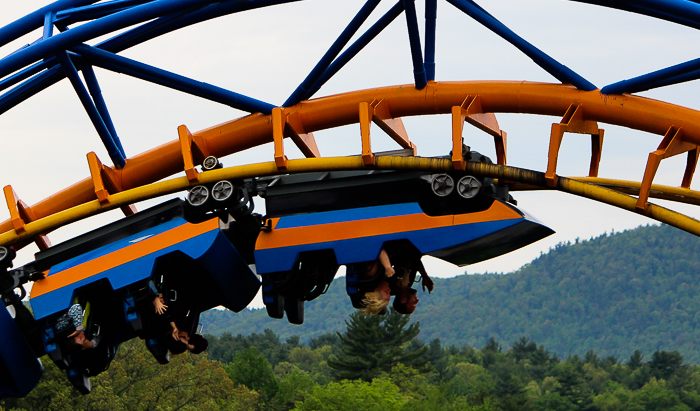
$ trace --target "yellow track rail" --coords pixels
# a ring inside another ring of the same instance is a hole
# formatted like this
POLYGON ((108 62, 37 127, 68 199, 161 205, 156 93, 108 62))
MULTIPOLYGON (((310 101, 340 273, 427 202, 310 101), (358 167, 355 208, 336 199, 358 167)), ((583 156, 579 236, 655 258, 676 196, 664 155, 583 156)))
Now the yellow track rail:
MULTIPOLYGON (((467 162, 465 173, 518 183, 513 188, 536 188, 553 189, 591 199, 633 212, 638 212, 657 221, 673 226, 700 237, 700 221, 652 203, 644 212, 635 208, 637 199, 624 193, 638 191, 640 183, 594 178, 557 178, 557 187, 547 187, 544 173, 515 167, 467 162)), ((0 235, 0 245, 9 245, 31 239, 40 233, 47 232, 79 220, 126 205, 185 190, 193 185, 211 183, 225 179, 241 179, 280 174, 274 162, 255 164, 225 168, 201 173, 198 183, 192 183, 185 177, 176 178, 135 188, 111 195, 109 204, 103 206, 97 199, 26 224, 24 233, 19 234, 11 230, 0 235)), ((392 170, 421 170, 429 172, 453 172, 452 160, 440 158, 379 156, 374 168, 392 170)), ((304 172, 366 169, 362 157, 335 157, 289 160, 286 171, 291 174, 304 172)), ((672 187, 653 185, 652 195, 670 200, 694 204, 700 203, 700 192, 672 187)))
MULTIPOLYGON (((631 95, 610 96, 601 94, 598 90, 585 92, 568 85, 524 82, 475 81, 471 82, 430 82, 424 90, 416 90, 413 85, 392 86, 351 92, 302 102, 281 111, 277 123, 272 115, 253 114, 203 130, 190 133, 184 126, 179 130, 180 138, 129 158, 122 169, 106 167, 102 170, 103 177, 109 177, 115 187, 110 193, 117 191, 135 193, 150 192, 152 183, 192 167, 191 152, 189 158, 183 150, 183 141, 196 145, 200 151, 219 157, 274 141, 275 130, 287 137, 285 124, 295 130, 299 135, 360 122, 361 114, 373 121, 415 116, 452 113, 456 107, 469 115, 483 113, 522 113, 565 117, 571 127, 577 121, 585 126, 594 122, 618 125, 672 138, 676 145, 700 144, 700 112, 668 103, 631 95), (469 101, 473 103, 466 109, 461 106, 469 101), (367 116, 368 106, 374 114, 367 116), (572 111, 572 120, 565 116, 572 111)), ((29 207, 36 221, 53 216, 73 215, 71 209, 84 206, 96 213, 100 208, 95 203, 97 189, 94 178, 87 178, 29 207)), ((279 173, 271 162, 268 166, 253 165, 231 170, 264 169, 264 173, 279 173)), ((11 238, 6 232, 15 229, 11 220, 0 222, 1 238, 11 238)), ((347 160, 327 159, 302 164, 338 164, 347 160)), ((132 194, 110 194, 110 201, 119 198, 131 198, 132 194)), ((98 174, 101 165, 94 159, 90 169, 98 174)), ((171 192, 185 187, 184 181, 177 187, 164 189, 171 192)), ((255 174, 241 171, 241 175, 250 177, 255 174)), ((134 202, 143 197, 133 194, 134 202)), ((70 221, 78 217, 65 218, 60 221, 70 221)), ((31 239, 24 233, 21 238, 31 239)))

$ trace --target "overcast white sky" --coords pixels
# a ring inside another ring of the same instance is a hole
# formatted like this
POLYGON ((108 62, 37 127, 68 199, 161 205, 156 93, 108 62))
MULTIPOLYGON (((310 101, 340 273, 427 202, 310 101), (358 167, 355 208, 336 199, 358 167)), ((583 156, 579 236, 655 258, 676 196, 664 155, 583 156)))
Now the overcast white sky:
MULTIPOLYGON (((223 17, 178 31, 123 52, 125 56, 281 106, 364 3, 362 0, 309 0, 223 17)), ((563 0, 483 0, 478 3, 524 38, 600 87, 611 83, 698 57, 690 46, 700 40, 695 30, 644 16, 563 0)), ((0 116, 0 186, 10 185, 30 205, 89 175, 85 154, 94 150, 105 163, 110 160, 68 80, 63 81, 0 116)), ((96 68, 102 90, 128 157, 177 138, 177 126, 185 123, 193 132, 246 114, 228 107, 96 68)), ((522 80, 558 82, 516 49, 443 0, 438 2, 437 80, 522 80)), ((520 206, 554 229, 557 234, 514 253, 465 268, 469 273, 514 271, 557 243, 626 229, 653 222, 646 218, 594 202, 559 193, 513 193, 520 206)), ((402 15, 322 89, 318 96, 379 86, 413 83, 412 66, 405 19, 402 15)), ((606 129, 600 176, 641 181, 648 153, 656 149, 661 137, 609 125, 600 125, 606 129)), ((498 114, 500 127, 508 133, 509 165, 544 171, 546 164, 550 125, 560 119, 550 117, 498 114)), ((448 116, 404 118, 410 136, 422 156, 446 155, 450 150, 450 120, 448 116)), ((561 149, 558 173, 569 176, 586 175, 590 156, 589 137, 567 134, 561 149)), ((322 155, 348 155, 360 152, 359 125, 315 133, 322 155)), ((696 109, 700 108, 698 81, 649 92, 643 95, 696 109)), ((121 217, 120 212, 113 212, 60 229, 49 236, 54 244, 121 217)), ((47 4, 43 1, 1 0, 0 27, 47 4)), ((654 182, 679 186, 685 165, 685 156, 664 161, 654 182)), ((273 149, 269 145, 223 158, 225 167, 272 160, 273 149)), ((492 139, 466 125, 465 140, 472 148, 495 158, 492 139)), ((426 265, 433 276, 447 277, 465 273, 465 269, 432 259, 426 265)), ((3 56, 41 36, 36 32, 0 49, 3 56)), ((397 148, 389 138, 373 133, 373 148, 378 151, 397 148)), ((367 28, 395 3, 384 0, 363 27, 367 28)), ((20 265, 32 259, 36 247, 27 247, 18 258, 20 265)), ((697 218, 698 208, 671 206, 697 218)), ((422 33, 424 1, 416 1, 422 33)), ((288 142, 289 157, 302 157, 288 142)), ((10 215, 2 205, 0 219, 5 220, 10 215)), ((161 199, 138 205, 139 209, 158 203, 161 199)))

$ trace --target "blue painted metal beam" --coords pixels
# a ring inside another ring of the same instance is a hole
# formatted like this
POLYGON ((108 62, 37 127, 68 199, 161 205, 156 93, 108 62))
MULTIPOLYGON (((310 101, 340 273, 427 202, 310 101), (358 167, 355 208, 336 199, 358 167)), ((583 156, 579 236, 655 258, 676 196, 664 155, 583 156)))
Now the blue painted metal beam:
POLYGON ((269 115, 275 106, 210 84, 201 82, 120 56, 95 48, 85 45, 80 45, 70 49, 86 58, 92 64, 110 70, 118 71, 145 80, 227 105, 250 113, 261 112, 269 115))
POLYGON ((400 0, 369 29, 332 63, 319 79, 314 86, 309 92, 307 99, 314 95, 325 83, 343 67, 392 22, 404 11, 403 1, 400 0))
POLYGON ((437 0, 426 0, 425 13, 425 36, 426 42, 425 49, 424 64, 426 75, 428 81, 435 81, 435 51, 436 35, 437 13, 437 0))
POLYGON ((533 60, 539 66, 563 83, 568 83, 573 85, 580 90, 589 91, 597 89, 597 87, 567 67, 558 62, 517 35, 499 21, 485 12, 478 6, 470 0, 446 0, 451 4, 509 42, 533 60))
MULTIPOLYGON (((303 0, 257 0, 253 2, 240 3, 232 1, 215 3, 194 11, 188 10, 164 16, 127 31, 97 45, 97 47, 117 53, 167 33, 204 21, 225 15, 243 11, 275 5, 294 2, 303 0)), ((0 96, 0 114, 6 112, 18 104, 56 83, 64 77, 61 70, 55 68, 39 74, 4 94, 0 96)))
POLYGON ((368 0, 365 4, 340 35, 305 79, 289 97, 282 106, 287 107, 295 105, 305 98, 309 90, 342 50, 356 32, 374 10, 381 0, 368 0))
POLYGON ((163 15, 200 7, 222 0, 158 0, 134 7, 79 26, 54 36, 5 58, 0 61, 0 78, 4 77, 11 73, 37 61, 94 38, 146 21, 157 18, 163 15))
MULTIPOLYGON (((685 74, 673 77, 647 85, 645 90, 649 90, 666 86, 671 85, 679 84, 685 82, 696 80, 700 79, 700 69, 698 70, 692 71, 685 74)), ((643 89, 638 91, 644 91, 643 89)))
POLYGON ((37 63, 31 66, 0 81, 0 91, 4 90, 15 85, 40 72, 57 64, 57 61, 54 57, 50 59, 37 63))
POLYGON ((415 84, 415 88, 419 90, 424 89, 427 83, 427 79, 424 64, 423 66, 422 50, 415 6, 415 0, 403 0, 404 5, 411 51, 415 84))
POLYGON ((116 36, 97 45, 96 47, 116 53, 173 31, 208 20, 233 13, 275 5, 295 2, 303 0, 257 0, 253 2, 228 2, 211 4, 194 11, 190 10, 166 15, 116 36))
POLYGON ((700 21, 700 4, 692 1, 680 0, 628 0, 627 2, 637 7, 655 11, 674 16, 682 16, 687 19, 694 21, 700 21))
POLYGON ((55 66, 39 74, 38 74, 0 96, 0 115, 6 112, 22 102, 65 78, 65 76, 60 66, 55 66))
POLYGON ((117 133, 105 102, 94 71, 90 65, 86 65, 82 68, 83 76, 84 78, 93 101, 113 140, 120 152, 122 157, 127 158, 125 152, 117 133))
POLYGON ((100 0, 59 0, 25 16, 1 28, 0 29, 0 47, 1 47, 38 28, 43 26, 46 13, 71 8, 78 7, 95 3, 100 0))
MULTIPOLYGON (((645 15, 669 21, 698 29, 700 29, 700 19, 693 19, 692 13, 690 17, 683 13, 679 14, 675 14, 664 7, 666 2, 657 2, 656 8, 652 8, 639 5, 634 1, 604 0, 570 0, 584 3, 597 5, 626 11, 645 15)), ((693 7, 692 3, 690 6, 693 7)))
POLYGON ((81 80, 76 69, 66 51, 57 53, 62 68, 72 84, 88 115, 93 123, 113 163, 116 167, 121 168, 125 166, 125 160, 114 141, 111 135, 81 80))
POLYGON ((697 78, 690 74, 700 69, 700 58, 650 73, 630 79, 614 83, 606 86, 601 89, 601 93, 606 94, 620 94, 625 92, 630 93, 638 92, 647 90, 665 85, 675 84, 681 82, 693 80, 697 78))
POLYGON ((45 40, 53 35, 53 31, 54 27, 53 25, 55 17, 55 13, 53 12, 47 12, 44 17, 44 26, 43 31, 42 40, 45 40))
POLYGON ((155 0, 118 0, 98 4, 62 10, 56 14, 56 20, 67 25, 82 21, 90 20, 98 18, 124 10, 134 6, 151 2, 155 0))

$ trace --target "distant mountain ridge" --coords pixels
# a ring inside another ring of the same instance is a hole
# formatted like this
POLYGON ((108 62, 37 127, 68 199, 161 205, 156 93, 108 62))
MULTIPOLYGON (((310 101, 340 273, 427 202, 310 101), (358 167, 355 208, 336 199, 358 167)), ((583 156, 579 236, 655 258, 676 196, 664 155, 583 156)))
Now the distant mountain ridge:
MULTIPOLYGON (((491 336, 507 345, 524 335, 562 356, 595 350, 598 355, 626 358, 637 348, 648 357, 655 350, 678 350, 691 364, 700 362, 700 238, 667 226, 644 226, 636 229, 569 244, 560 244, 512 274, 464 275, 447 279, 435 279, 436 286, 432 296, 419 292, 420 304, 412 319, 421 323, 421 340, 428 341, 438 337, 446 345, 467 345, 482 347, 491 336)), ((299 334, 303 341, 325 333, 345 330, 344 321, 353 310, 345 291, 344 278, 334 281, 327 294, 306 305, 306 320, 303 326, 293 326, 285 320, 272 320, 264 310, 245 310, 239 314, 223 311, 211 311, 201 315, 206 332, 218 335, 225 332, 248 335, 269 328, 284 338, 299 334)))

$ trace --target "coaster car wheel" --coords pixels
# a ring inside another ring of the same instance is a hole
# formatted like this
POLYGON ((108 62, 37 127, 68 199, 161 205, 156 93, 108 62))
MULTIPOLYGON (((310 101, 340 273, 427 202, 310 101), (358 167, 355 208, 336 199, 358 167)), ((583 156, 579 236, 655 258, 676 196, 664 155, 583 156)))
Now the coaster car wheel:
POLYGON ((434 194, 440 197, 445 197, 449 195, 453 192, 455 184, 454 185, 454 180, 450 175, 446 174, 437 174, 432 177, 431 182, 431 187, 434 194))
POLYGON ((209 156, 205 158, 205 159, 202 163, 202 170, 204 171, 208 171, 224 167, 222 165, 215 156, 209 156))
POLYGON ((0 268, 8 268, 12 267, 12 261, 16 255, 14 249, 8 247, 0 246, 0 268))
POLYGON ((235 191, 235 188, 232 183, 226 180, 221 180, 215 184, 212 188, 211 193, 213 199, 218 202, 224 202, 230 199, 233 195, 235 191))
POLYGON ((210 197, 209 191, 206 186, 199 185, 201 186, 196 186, 191 189, 188 193, 186 199, 189 204, 195 207, 200 207, 204 205, 210 197))
POLYGON ((480 181, 475 177, 467 175, 463 177, 458 181, 457 186, 457 192, 462 198, 469 199, 476 197, 479 193, 481 189, 482 185, 480 181))

